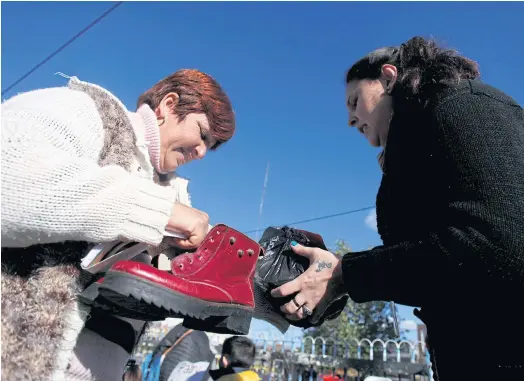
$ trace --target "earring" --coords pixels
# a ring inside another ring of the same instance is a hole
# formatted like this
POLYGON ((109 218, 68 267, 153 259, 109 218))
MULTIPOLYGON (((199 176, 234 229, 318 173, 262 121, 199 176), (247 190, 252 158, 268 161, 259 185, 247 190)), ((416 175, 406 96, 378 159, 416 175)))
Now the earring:
POLYGON ((165 118, 166 120, 165 116, 158 125, 159 127, 163 125, 165 122, 165 118))

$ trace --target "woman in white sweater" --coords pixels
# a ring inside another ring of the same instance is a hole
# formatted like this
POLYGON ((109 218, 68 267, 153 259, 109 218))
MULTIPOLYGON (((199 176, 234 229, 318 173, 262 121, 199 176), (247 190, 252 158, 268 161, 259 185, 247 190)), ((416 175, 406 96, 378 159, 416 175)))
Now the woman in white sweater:
MULTIPOLYGON (((2 203, 1 207, 2 283, 2 376, 7 379, 58 380, 62 379, 111 381, 122 374, 129 353, 111 345, 118 340, 85 330, 79 336, 90 310, 76 299, 81 291, 79 265, 88 243, 120 240, 142 242, 155 247, 166 241, 183 249, 196 248, 207 234, 209 218, 206 214, 191 207, 186 180, 176 176, 174 171, 181 165, 202 157, 234 136, 235 119, 230 100, 213 78, 196 70, 181 70, 163 79, 139 97, 137 112, 129 112, 115 96, 101 87, 72 78, 67 87, 41 89, 17 95, 2 104, 2 203), (182 232, 188 239, 164 239, 165 229, 182 232), (79 353, 93 358, 81 359, 79 353)), ((129 321, 138 329, 143 322, 129 321)))

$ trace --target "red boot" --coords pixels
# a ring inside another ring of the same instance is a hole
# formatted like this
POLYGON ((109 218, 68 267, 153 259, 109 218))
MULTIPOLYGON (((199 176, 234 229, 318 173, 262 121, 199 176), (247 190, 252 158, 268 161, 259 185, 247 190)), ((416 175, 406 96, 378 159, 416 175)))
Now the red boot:
POLYGON ((239 232, 225 225, 219 224, 210 231, 201 245, 194 253, 182 254, 171 261, 171 272, 162 271, 143 263, 124 261, 116 263, 107 273, 99 289, 100 295, 127 310, 135 310, 141 317, 145 311, 157 317, 162 314, 166 317, 187 317, 187 324, 209 332, 248 334, 254 307, 253 285, 256 262, 262 250, 256 242, 239 232))

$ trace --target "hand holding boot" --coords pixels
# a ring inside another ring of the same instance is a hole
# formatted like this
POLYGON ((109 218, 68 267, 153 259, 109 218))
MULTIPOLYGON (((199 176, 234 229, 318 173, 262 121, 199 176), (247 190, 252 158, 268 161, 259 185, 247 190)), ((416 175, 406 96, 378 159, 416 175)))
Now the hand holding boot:
POLYGON ((180 203, 176 203, 173 207, 171 217, 166 227, 167 230, 181 233, 187 237, 186 239, 170 238, 167 241, 174 246, 186 250, 196 249, 202 242, 206 236, 209 230, 209 216, 204 212, 180 203))

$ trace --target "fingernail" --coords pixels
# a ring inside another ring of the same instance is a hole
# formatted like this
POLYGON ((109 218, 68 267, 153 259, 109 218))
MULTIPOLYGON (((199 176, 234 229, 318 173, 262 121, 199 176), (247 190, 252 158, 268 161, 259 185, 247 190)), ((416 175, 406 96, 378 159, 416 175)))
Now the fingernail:
POLYGON ((292 241, 291 244, 291 246, 296 246, 297 244, 297 242, 296 241, 292 241))

